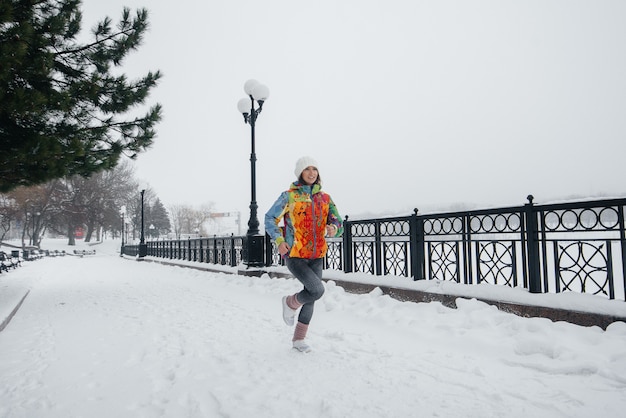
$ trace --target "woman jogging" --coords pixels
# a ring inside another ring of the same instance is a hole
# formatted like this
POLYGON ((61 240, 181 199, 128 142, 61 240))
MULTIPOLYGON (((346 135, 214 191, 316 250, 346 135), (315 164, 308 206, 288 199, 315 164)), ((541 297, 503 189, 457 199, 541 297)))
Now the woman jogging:
POLYGON ((293 347, 303 353, 311 350, 305 339, 314 309, 314 303, 324 294, 324 286, 322 282, 323 261, 327 251, 325 236, 333 237, 340 236, 343 231, 343 224, 336 207, 329 195, 321 191, 321 179, 319 175, 317 162, 312 157, 302 157, 296 163, 295 173, 297 181, 291 184, 290 188, 282 193, 265 215, 265 230, 276 244, 279 254, 284 257, 288 269, 304 286, 303 290, 293 295, 282 297, 283 319, 287 325, 293 325, 296 312, 300 309, 292 341, 293 347), (282 220, 285 225, 279 226, 282 220))

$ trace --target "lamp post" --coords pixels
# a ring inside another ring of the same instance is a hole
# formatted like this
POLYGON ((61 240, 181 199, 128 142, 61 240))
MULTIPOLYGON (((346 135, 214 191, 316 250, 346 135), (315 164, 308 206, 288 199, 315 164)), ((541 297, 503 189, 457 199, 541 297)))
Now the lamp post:
POLYGON ((248 230, 244 239, 243 254, 243 262, 249 267, 260 267, 264 265, 264 238, 259 232, 259 221, 257 215, 257 211, 258 207, 256 199, 256 164, 255 141, 255 131, 256 119, 261 112, 264 103, 269 96, 269 90, 267 86, 260 84, 257 80, 251 79, 244 84, 244 91, 248 97, 239 100, 238 105, 239 111, 243 114, 244 122, 249 124, 251 128, 251 153, 250 157, 251 167, 251 191, 250 218, 248 222, 248 230), (255 101, 259 105, 255 109, 255 101))
POLYGON ((147 245, 145 244, 144 225, 144 197, 145 189, 140 191, 141 197, 141 231, 140 238, 139 251, 138 256, 141 258, 146 256, 147 254, 147 245))
POLYGON ((121 220, 122 224, 121 225, 121 245, 120 256, 124 256, 124 231, 125 217, 126 207, 122 206, 120 210, 121 220))

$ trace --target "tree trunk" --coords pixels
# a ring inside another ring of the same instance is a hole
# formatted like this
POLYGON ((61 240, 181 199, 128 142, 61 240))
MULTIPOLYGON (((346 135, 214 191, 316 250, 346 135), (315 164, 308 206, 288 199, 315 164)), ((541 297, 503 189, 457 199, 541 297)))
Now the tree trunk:
POLYGON ((71 225, 69 225, 68 228, 68 245, 71 246, 75 246, 76 244, 75 237, 75 233, 76 227, 71 225))
POLYGON ((26 222, 24 222, 24 225, 22 231, 22 238, 21 236, 22 244, 22 249, 26 248, 25 247, 25 243, 26 227, 26 222))
POLYGON ((47 227, 43 227, 41 231, 39 231, 39 233, 37 237, 36 247, 39 248, 40 248, 41 242, 46 231, 47 227))
POLYGON ((92 224, 88 224, 87 226, 87 230, 84 238, 84 242, 88 243, 91 242, 91 238, 93 234, 94 229, 92 224))

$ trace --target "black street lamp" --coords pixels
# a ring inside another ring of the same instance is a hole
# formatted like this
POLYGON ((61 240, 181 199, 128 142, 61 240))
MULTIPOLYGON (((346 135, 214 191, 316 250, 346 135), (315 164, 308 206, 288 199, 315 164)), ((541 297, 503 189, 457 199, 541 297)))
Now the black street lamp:
POLYGON ((141 190, 140 195, 141 193, 141 231, 139 249, 139 253, 138 255, 141 259, 141 257, 145 257, 147 254, 147 244, 145 243, 144 228, 144 196, 145 190, 141 190))
POLYGON ((121 243, 120 256, 124 256, 124 231, 125 217, 126 207, 122 206, 120 210, 121 222, 122 222, 121 227, 121 243))
POLYGON ((243 251, 243 262, 249 267, 262 267, 264 264, 264 238, 259 231, 259 221, 257 215, 257 211, 258 207, 256 199, 256 164, 255 141, 255 126, 257 117, 261 113, 263 105, 269 96, 269 91, 268 87, 251 78, 244 85, 244 91, 248 97, 238 101, 238 110, 243 114, 244 122, 250 124, 251 128, 251 153, 250 157, 251 167, 251 191, 250 218, 248 224, 248 230, 244 240, 243 251), (255 100, 259 107, 255 109, 255 100))

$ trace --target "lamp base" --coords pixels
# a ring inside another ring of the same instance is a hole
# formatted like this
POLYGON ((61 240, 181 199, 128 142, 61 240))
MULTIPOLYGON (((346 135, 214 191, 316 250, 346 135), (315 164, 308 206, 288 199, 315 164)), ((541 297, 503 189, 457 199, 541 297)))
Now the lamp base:
POLYGON ((242 255, 243 263, 249 267, 262 267, 265 265, 264 256, 264 245, 265 237, 262 235, 246 235, 244 238, 242 255))

